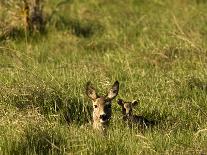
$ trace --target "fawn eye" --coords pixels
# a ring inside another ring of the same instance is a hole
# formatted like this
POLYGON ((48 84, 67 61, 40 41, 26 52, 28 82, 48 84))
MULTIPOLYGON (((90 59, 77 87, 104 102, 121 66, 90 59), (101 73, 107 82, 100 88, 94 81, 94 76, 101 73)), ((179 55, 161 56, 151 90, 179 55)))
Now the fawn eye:
POLYGON ((99 106, 95 105, 94 104, 94 108, 97 108, 99 106))

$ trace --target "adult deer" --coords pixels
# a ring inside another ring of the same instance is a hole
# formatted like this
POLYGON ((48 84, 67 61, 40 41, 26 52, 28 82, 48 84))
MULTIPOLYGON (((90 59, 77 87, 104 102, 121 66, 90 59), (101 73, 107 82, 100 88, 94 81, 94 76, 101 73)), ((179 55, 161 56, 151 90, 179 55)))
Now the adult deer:
POLYGON ((103 132, 105 133, 108 126, 109 126, 110 118, 111 120, 112 111, 111 107, 112 101, 118 94, 119 88, 119 82, 117 81, 116 80, 112 87, 105 96, 102 96, 98 95, 95 89, 92 85, 91 82, 88 82, 86 86, 86 93, 88 97, 92 100, 93 106, 93 128, 103 132))

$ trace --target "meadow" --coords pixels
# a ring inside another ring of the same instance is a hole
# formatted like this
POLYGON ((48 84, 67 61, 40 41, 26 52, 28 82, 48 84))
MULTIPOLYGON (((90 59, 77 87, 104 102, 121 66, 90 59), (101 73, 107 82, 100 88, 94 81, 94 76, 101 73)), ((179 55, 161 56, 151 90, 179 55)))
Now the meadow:
POLYGON ((0 26, 5 22, 7 27, 13 24, 18 27, 18 31, 3 37, 3 28, 0 29, 0 154, 6 155, 31 154, 49 154, 53 155, 60 154, 147 154, 153 154, 157 155, 164 154, 207 154, 207 26, 207 1, 203 0, 68 0, 63 3, 59 0, 47 0, 44 4, 45 15, 49 16, 45 33, 28 34, 22 27, 19 19, 12 19, 10 12, 18 11, 14 5, 7 8, 2 4, 0 8, 0 26), (92 115, 92 104, 85 94, 85 84, 90 80, 103 95, 117 79, 120 84, 119 94, 112 103, 113 113, 109 130, 108 136, 102 136, 93 130, 91 125, 92 115), (116 101, 119 97, 129 101, 140 99, 140 105, 134 109, 134 113, 158 122, 153 128, 141 132, 135 128, 129 129, 122 121, 121 109, 116 101))

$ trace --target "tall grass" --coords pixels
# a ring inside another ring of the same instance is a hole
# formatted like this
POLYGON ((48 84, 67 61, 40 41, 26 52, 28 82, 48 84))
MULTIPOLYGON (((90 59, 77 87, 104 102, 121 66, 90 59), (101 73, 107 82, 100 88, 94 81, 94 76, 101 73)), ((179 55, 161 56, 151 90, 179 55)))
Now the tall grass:
MULTIPOLYGON (((45 2, 45 11, 48 16, 47 33, 29 35, 21 31, 22 35, 11 36, 1 39, 0 44, 0 148, 0 154, 203 154, 207 154, 207 79, 206 62, 207 58, 206 47, 207 37, 207 19, 206 2, 201 0, 183 1, 158 0, 146 1, 125 0, 121 1, 115 0, 86 0, 66 1, 62 3, 54 0, 45 2), (127 100, 140 99, 140 106, 135 109, 135 113, 157 122, 156 126, 143 132, 135 128, 129 130, 121 120, 121 110, 115 100, 112 105, 113 115, 108 135, 104 137, 92 129, 91 123, 92 105, 85 95, 85 83, 91 80, 101 93, 105 93, 109 87, 117 79, 120 83, 119 97, 127 100)), ((1 6, 0 18, 2 22, 7 22, 4 15, 8 13, 1 6)), ((4 24, 9 27, 9 24, 4 24)))

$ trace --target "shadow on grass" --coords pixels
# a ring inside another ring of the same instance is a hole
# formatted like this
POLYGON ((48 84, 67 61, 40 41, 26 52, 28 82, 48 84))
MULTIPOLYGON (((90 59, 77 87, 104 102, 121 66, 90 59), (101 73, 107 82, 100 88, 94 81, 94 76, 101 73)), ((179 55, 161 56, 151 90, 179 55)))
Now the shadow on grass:
POLYGON ((22 28, 16 27, 5 27, 4 29, 3 27, 0 33, 0 42, 1 42, 5 41, 9 39, 21 41, 22 39, 24 42, 27 37, 28 41, 30 40, 33 41, 39 41, 43 36, 47 35, 47 31, 37 32, 26 31, 22 28))
POLYGON ((152 127, 161 126, 166 123, 170 115, 166 112, 167 113, 162 113, 162 115, 158 109, 155 109, 149 113, 145 112, 145 113, 144 117, 152 122, 152 127))
POLYGON ((0 42, 1 42, 7 39, 17 39, 25 37, 25 33, 24 30, 16 27, 10 27, 3 29, 3 27, 0 33, 0 42))
POLYGON ((71 31, 74 35, 79 36, 77 37, 89 38, 95 35, 102 34, 104 30, 104 28, 100 22, 96 20, 89 20, 85 19, 81 20, 73 18, 67 18, 63 16, 59 15, 57 15, 57 19, 52 20, 47 22, 47 27, 45 27, 45 29, 41 31, 29 31, 31 30, 26 31, 23 27, 16 26, 16 27, 9 26, 5 24, 2 26, 0 25, 1 30, 0 33, 0 42, 5 40, 8 39, 13 39, 20 40, 23 38, 27 37, 28 39, 32 38, 32 40, 35 40, 35 38, 39 39, 39 37, 44 36, 47 34, 48 34, 48 28, 50 28, 53 24, 57 30, 67 30, 71 31))
MULTIPOLYGON (((28 127, 25 131, 24 135, 20 140, 16 141, 12 141, 11 146, 10 144, 11 147, 8 151, 9 154, 19 155, 20 154, 45 154, 43 155, 52 154, 64 154, 67 143, 67 140, 61 132, 57 131, 53 130, 55 129, 37 127, 33 126, 35 127, 28 127)), ((6 152, 8 152, 6 150, 2 150, 6 152)))
POLYGON ((207 1, 205 0, 196 0, 196 3, 199 4, 206 4, 207 1))
POLYGON ((101 24, 101 23, 95 20, 84 20, 72 19, 74 18, 67 19, 62 16, 59 16, 59 19, 55 21, 55 27, 60 30, 64 30, 66 29, 71 30, 73 34, 79 37, 89 38, 96 34, 100 34, 104 31, 104 27, 101 24))
POLYGON ((190 89, 192 90, 193 89, 197 89, 205 91, 207 94, 207 82, 201 81, 199 78, 191 77, 187 82, 190 89))
POLYGON ((67 122, 69 124, 73 122, 74 122, 79 125, 81 125, 90 122, 90 121, 92 117, 92 106, 86 105, 82 102, 79 100, 75 98, 70 98, 72 99, 68 99, 66 103, 64 108, 61 110, 62 118, 61 120, 63 120, 67 122))
POLYGON ((144 117, 151 121, 153 121, 153 125, 151 126, 150 127, 148 131, 154 131, 158 130, 165 131, 175 129, 182 129, 183 127, 182 121, 183 122, 185 122, 185 120, 181 120, 183 119, 174 114, 169 110, 168 109, 161 111, 158 109, 153 109, 150 113, 144 112, 144 117))
POLYGON ((8 103, 16 107, 20 110, 24 110, 31 106, 34 107, 38 108, 41 114, 42 114, 46 117, 50 117, 52 115, 56 115, 60 116, 60 122, 64 124, 64 122, 69 124, 73 122, 79 125, 81 125, 87 123, 91 120, 91 115, 92 107, 88 105, 83 103, 83 101, 75 97, 67 97, 71 95, 66 95, 62 92, 61 91, 53 90, 48 89, 39 87, 34 87, 32 88, 17 88, 16 92, 15 94, 11 93, 9 93, 3 94, 6 103, 8 103))

